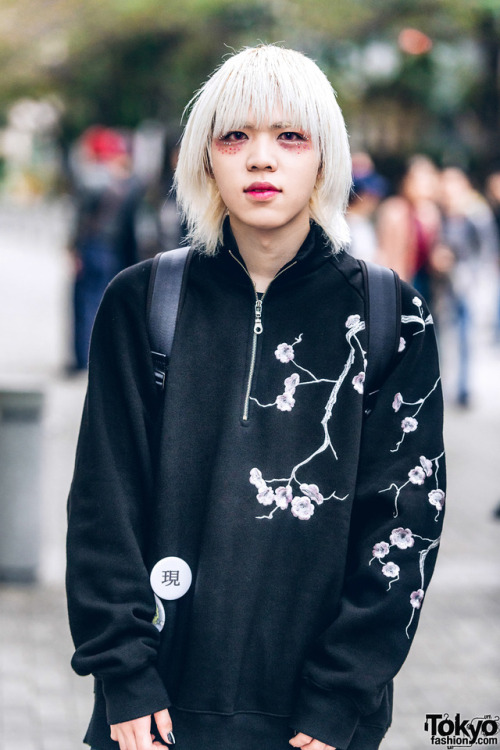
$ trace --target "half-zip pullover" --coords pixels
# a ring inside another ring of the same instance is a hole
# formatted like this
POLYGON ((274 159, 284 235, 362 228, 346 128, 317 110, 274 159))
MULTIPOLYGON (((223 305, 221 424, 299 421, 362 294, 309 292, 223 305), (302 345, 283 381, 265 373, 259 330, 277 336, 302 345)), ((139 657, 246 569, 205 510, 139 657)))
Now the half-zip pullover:
POLYGON ((360 264, 345 252, 334 255, 320 228, 315 224, 287 271, 277 275, 259 305, 228 227, 218 253, 211 257, 198 253, 192 259, 174 340, 164 400, 156 392, 146 326, 146 301, 151 262, 147 261, 120 273, 107 290, 96 321, 91 349, 88 388, 69 503, 68 562, 68 604, 76 651, 72 663, 77 672, 96 676, 96 705, 86 740, 101 750, 113 750, 108 726, 170 707, 178 749, 286 750, 293 728, 342 750, 374 750, 390 723, 392 679, 405 659, 416 628, 438 548, 445 494, 441 395, 433 323, 424 303, 410 286, 403 284, 401 350, 368 418, 363 417, 363 386, 367 347, 365 298, 360 264), (192 570, 193 583, 183 598, 163 602, 165 625, 160 633, 149 575, 157 562, 171 556, 182 558, 192 570))
MULTIPOLYGON (((295 265, 296 261, 292 261, 279 270, 272 280, 267 290, 261 293, 257 292, 255 285, 247 269, 242 260, 235 256, 234 252, 229 249, 229 253, 245 272, 249 279, 253 287, 255 295, 255 315, 253 331, 252 346, 247 388, 245 398, 243 414, 242 418, 244 422, 248 422, 248 417, 249 403, 253 380, 257 350, 258 336, 263 333, 262 312, 264 299, 270 286, 277 277, 284 273, 290 268, 295 265)), ((226 237, 229 231, 226 228, 226 237)))

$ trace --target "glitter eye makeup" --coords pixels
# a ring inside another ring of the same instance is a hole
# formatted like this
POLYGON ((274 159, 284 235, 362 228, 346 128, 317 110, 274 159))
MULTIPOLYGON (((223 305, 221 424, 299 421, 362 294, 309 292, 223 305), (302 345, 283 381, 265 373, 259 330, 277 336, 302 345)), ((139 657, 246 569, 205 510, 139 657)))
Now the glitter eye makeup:
POLYGON ((311 144, 309 136, 299 132, 287 131, 280 134, 278 138, 282 146, 288 150, 292 150, 298 153, 312 149, 311 148, 311 144))
POLYGON ((242 131, 232 131, 213 140, 213 143, 216 149, 221 152, 230 154, 238 152, 241 146, 248 137, 242 131))

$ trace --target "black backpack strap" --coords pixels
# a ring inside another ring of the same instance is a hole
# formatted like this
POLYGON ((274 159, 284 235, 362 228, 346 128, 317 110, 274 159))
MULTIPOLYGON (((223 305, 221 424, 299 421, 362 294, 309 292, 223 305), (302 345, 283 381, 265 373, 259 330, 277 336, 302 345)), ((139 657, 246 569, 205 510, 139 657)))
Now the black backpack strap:
POLYGON ((168 362, 170 357, 181 298, 184 277, 192 252, 188 246, 157 254, 153 262, 148 292, 147 311, 148 330, 156 385, 163 390, 165 385, 168 362))
POLYGON ((398 351, 400 339, 401 319, 401 293, 400 280, 397 274, 392 270, 374 263, 364 261, 360 261, 364 279, 365 288, 367 331, 368 339, 367 368, 364 388, 365 398, 365 414, 371 413, 374 402, 374 397, 381 386, 391 366, 398 351))

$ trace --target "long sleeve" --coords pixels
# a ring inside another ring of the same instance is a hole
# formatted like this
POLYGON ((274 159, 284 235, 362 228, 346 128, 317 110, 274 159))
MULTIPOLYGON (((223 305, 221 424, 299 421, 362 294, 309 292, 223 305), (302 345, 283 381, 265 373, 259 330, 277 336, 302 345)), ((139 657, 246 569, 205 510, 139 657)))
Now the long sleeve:
POLYGON ((404 284, 400 351, 395 365, 380 391, 374 408, 363 427, 356 495, 353 506, 349 540, 349 551, 342 597, 336 619, 314 644, 304 664, 301 687, 292 721, 293 727, 337 748, 347 749, 359 723, 377 711, 392 679, 402 666, 410 648, 433 569, 440 537, 445 495, 445 472, 442 437, 443 410, 437 350, 432 320, 424 304, 410 287, 404 284))
POLYGON ((76 649, 71 665, 79 675, 93 674, 102 681, 109 723, 115 723, 155 712, 168 706, 169 699, 156 667, 159 633, 154 624, 155 602, 150 586, 145 554, 148 537, 149 510, 153 488, 153 434, 158 406, 145 324, 146 297, 150 263, 145 262, 118 275, 109 286, 103 299, 94 325, 89 362, 89 382, 77 450, 75 470, 68 503, 67 574, 68 605, 71 629, 76 649))

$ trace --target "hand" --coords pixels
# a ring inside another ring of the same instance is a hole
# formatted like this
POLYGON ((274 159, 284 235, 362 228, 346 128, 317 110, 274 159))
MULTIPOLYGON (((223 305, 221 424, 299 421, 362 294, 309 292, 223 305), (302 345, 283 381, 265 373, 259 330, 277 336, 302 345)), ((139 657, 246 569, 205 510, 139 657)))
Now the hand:
MULTIPOLYGON (((151 716, 146 716, 132 720, 111 725, 111 739, 119 743, 120 750, 152 750, 155 748, 164 748, 164 745, 154 740, 154 736, 151 732, 151 716)), ((165 709, 154 714, 155 721, 162 739, 167 743, 173 744, 172 723, 168 709, 165 709)))
POLYGON ((299 733, 288 742, 294 747, 300 748, 303 750, 335 750, 337 749, 320 741, 316 740, 309 736, 302 733, 299 733))

